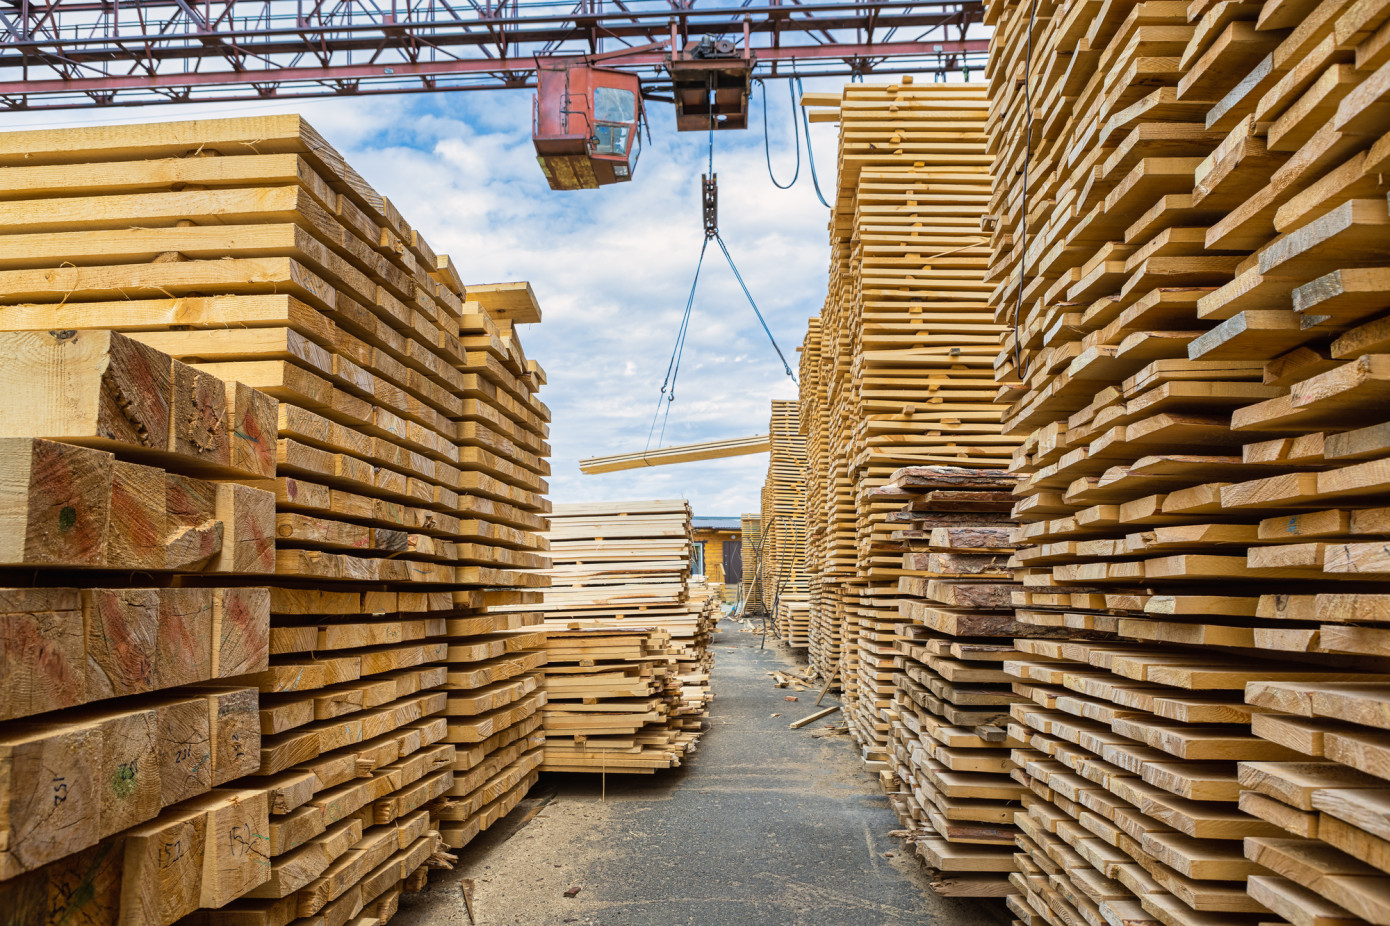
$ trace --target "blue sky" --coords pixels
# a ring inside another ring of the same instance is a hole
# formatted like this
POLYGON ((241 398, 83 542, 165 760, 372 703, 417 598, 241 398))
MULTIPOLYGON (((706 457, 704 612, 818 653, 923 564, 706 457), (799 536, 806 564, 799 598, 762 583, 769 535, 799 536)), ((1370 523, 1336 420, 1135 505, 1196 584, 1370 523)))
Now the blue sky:
MULTIPOLYGON (((592 191, 552 192, 535 163, 530 138, 531 91, 498 91, 268 104, 168 107, 6 116, 7 127, 177 120, 246 113, 301 111, 441 253, 449 253, 468 282, 531 281, 546 321, 522 328, 522 345, 550 374, 541 396, 553 410, 551 497, 558 502, 630 498, 687 497, 699 515, 731 515, 757 510, 767 455, 594 476, 579 474, 580 457, 643 450, 702 241, 699 181, 707 157, 705 133, 676 133, 671 106, 651 105, 652 143, 646 144, 633 181, 592 191)), ((750 130, 716 135, 715 168, 720 180, 720 230, 794 371, 808 316, 818 315, 826 290, 828 260, 827 211, 816 199, 805 163, 797 186, 781 192, 769 180, 763 149, 762 98, 755 88, 750 130)), ((797 395, 723 259, 712 250, 702 273, 664 443, 683 443, 764 433, 768 426, 769 400, 797 395)), ((768 83, 773 166, 784 183, 793 170, 792 119, 786 85, 768 83)), ((823 190, 834 190, 835 125, 819 124, 811 128, 823 190)), ((839 85, 828 81, 806 89, 831 90, 839 85)))

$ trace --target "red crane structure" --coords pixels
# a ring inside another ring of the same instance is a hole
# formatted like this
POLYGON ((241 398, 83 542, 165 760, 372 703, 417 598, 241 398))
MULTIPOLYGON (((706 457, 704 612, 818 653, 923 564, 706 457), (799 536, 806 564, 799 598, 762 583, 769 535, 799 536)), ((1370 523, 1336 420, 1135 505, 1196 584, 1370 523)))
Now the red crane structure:
POLYGON ((0 109, 35 110, 532 87, 548 59, 580 59, 637 76, 644 97, 669 91, 688 127, 707 124, 712 104, 721 123, 739 115, 733 101, 749 79, 784 76, 862 76, 888 65, 897 73, 982 70, 988 47, 980 0, 594 0, 0 0, 0 109), (715 74, 714 103, 698 91, 715 74), (679 66, 691 63, 682 96, 679 66))

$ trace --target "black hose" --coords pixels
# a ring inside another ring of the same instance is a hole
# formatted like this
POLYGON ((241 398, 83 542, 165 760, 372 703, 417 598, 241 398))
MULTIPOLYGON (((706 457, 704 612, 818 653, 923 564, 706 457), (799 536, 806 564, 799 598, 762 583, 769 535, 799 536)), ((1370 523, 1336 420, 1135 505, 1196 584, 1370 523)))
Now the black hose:
POLYGON ((765 149, 765 157, 769 177, 775 187, 782 190, 790 189, 797 181, 801 164, 801 124, 796 115, 796 106, 795 89, 789 79, 787 83, 792 106, 792 110, 796 156, 796 165, 793 177, 788 183, 784 185, 777 181, 773 173, 770 157, 770 142, 768 124, 768 111, 765 85, 765 81, 758 80, 762 90, 765 149))

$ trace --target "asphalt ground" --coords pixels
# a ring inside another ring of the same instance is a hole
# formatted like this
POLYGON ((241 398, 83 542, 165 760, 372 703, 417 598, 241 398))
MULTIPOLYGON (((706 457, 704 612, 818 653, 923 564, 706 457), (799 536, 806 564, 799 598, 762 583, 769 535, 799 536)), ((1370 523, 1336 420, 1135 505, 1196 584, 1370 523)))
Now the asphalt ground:
POLYGON ((470 921, 462 899, 460 879, 472 881, 475 926, 578 924, 582 926, 993 926, 1010 921, 1001 902, 942 898, 930 890, 920 862, 901 841, 888 835, 898 824, 874 776, 864 769, 848 736, 812 737, 837 719, 837 714, 796 731, 787 724, 812 712, 817 690, 793 692, 775 687, 768 671, 796 669, 792 652, 743 630, 741 624, 723 621, 715 638, 714 698, 707 732, 683 767, 653 775, 546 774, 518 808, 463 850, 457 870, 433 873, 426 891, 404 897, 392 926, 466 926, 470 921))

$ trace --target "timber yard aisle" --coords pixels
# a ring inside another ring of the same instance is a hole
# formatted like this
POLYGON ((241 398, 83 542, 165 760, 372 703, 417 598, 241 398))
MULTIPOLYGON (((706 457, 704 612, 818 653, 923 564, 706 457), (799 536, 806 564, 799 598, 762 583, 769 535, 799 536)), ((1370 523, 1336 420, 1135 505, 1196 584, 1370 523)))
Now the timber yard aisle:
POLYGON ((459 893, 459 877, 475 880, 474 915, 478 926, 573 924, 583 926, 990 926, 1008 921, 1001 904, 939 897, 926 886, 921 863, 885 834, 897 824, 874 776, 864 769, 848 736, 811 737, 839 714, 796 731, 787 728, 791 721, 812 713, 817 690, 793 692, 775 687, 769 670, 795 671, 800 666, 771 639, 759 650, 760 637, 725 619, 715 635, 714 693, 708 732, 682 768, 650 776, 607 775, 606 800, 601 801, 599 775, 547 775, 514 812, 471 844, 460 871, 435 873, 425 893, 404 896, 394 926, 463 926, 470 923, 459 893))

